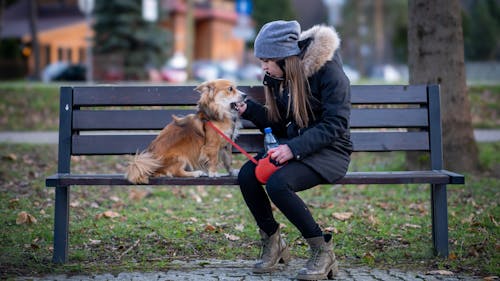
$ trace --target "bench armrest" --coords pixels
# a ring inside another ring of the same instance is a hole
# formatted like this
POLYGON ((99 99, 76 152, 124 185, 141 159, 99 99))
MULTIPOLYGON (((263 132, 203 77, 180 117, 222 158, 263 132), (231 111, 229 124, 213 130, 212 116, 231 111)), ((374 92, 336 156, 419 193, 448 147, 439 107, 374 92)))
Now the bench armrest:
POLYGON ((453 172, 446 170, 436 170, 436 172, 439 172, 448 175, 450 178, 450 184, 463 184, 465 183, 465 179, 464 175, 463 175, 453 172))

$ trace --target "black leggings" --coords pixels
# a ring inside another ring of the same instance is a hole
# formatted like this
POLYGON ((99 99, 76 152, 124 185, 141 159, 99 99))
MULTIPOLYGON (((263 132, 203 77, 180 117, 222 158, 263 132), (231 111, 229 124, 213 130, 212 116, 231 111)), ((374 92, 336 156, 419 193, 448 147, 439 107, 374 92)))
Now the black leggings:
POLYGON ((322 236, 322 231, 312 216, 308 208, 301 198, 296 193, 296 192, 308 189, 320 184, 327 183, 323 177, 306 165, 298 161, 291 161, 273 174, 269 179, 266 185, 265 190, 255 176, 255 164, 249 160, 242 167, 239 173, 238 178, 241 192, 246 203, 256 221, 259 228, 269 235, 271 235, 278 229, 279 225, 274 219, 269 198, 274 204, 285 215, 290 222, 294 224, 301 233, 304 238, 309 238, 322 236))

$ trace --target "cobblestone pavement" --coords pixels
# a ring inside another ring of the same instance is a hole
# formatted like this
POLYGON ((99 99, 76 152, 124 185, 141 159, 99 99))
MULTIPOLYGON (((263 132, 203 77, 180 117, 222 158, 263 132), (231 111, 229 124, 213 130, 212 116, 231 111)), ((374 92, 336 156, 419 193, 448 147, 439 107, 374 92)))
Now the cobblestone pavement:
MULTIPOLYGON (((200 280, 215 281, 255 281, 270 280, 274 281, 289 280, 295 280, 296 273, 305 262, 305 260, 293 260, 285 269, 269 274, 265 274, 257 275, 252 273, 251 268, 254 261, 243 260, 237 261, 213 260, 198 260, 189 262, 181 261, 175 261, 171 263, 171 268, 164 271, 143 273, 138 272, 120 273, 115 275, 109 274, 103 274, 87 276, 81 275, 74 276, 60 275, 54 275, 39 277, 22 277, 15 280, 21 281, 46 281, 50 280, 55 281, 102 281, 106 280, 121 281, 162 281, 177 280, 196 281, 200 280)), ((340 271, 335 280, 349 280, 370 281, 374 280, 393 281, 432 281, 483 280, 478 277, 460 275, 448 275, 432 274, 428 272, 408 271, 404 271, 393 269, 376 269, 365 267, 353 268, 341 267, 340 271)))

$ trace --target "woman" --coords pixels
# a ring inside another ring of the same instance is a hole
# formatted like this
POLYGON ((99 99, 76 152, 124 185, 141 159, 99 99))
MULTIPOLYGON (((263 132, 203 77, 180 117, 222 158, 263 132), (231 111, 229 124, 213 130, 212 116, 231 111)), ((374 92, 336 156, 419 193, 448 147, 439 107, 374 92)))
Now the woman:
POLYGON ((280 145, 269 151, 271 158, 280 163, 287 163, 270 177, 264 189, 255 176, 255 164, 249 161, 243 165, 238 176, 242 195, 260 230, 263 246, 263 251, 259 261, 254 265, 254 272, 261 273, 273 271, 279 262, 288 262, 290 254, 286 244, 280 234, 279 223, 274 219, 271 207, 271 201, 300 232, 310 246, 311 257, 306 264, 299 272, 297 278, 307 280, 324 279, 337 273, 337 263, 332 248, 332 235, 323 233, 303 201, 296 193, 313 187, 320 184, 334 183, 345 175, 349 165, 352 146, 349 133, 350 99, 350 83, 343 71, 339 50, 340 40, 334 28, 323 26, 316 26, 302 33, 297 21, 275 21, 265 24, 258 34, 254 43, 254 55, 261 60, 262 67, 266 74, 263 82, 266 94, 266 103, 262 105, 250 100, 239 105, 239 112, 242 117, 251 121, 259 128, 271 127, 274 134, 279 140, 280 145))

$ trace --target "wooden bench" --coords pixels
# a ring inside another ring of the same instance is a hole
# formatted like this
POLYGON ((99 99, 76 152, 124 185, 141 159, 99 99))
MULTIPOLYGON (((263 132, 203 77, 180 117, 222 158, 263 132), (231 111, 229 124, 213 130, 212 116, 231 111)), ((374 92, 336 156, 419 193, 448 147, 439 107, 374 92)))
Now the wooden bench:
MULTIPOLYGON (((193 112, 199 96, 194 90, 194 86, 84 86, 82 87, 62 87, 60 91, 60 120, 57 174, 51 176, 46 179, 46 186, 56 188, 55 202, 54 244, 53 261, 57 263, 65 263, 68 257, 69 201, 70 185, 97 186, 131 185, 122 174, 75 174, 71 172, 71 155, 116 155, 133 154, 147 146, 158 131, 171 121, 171 114, 183 115, 193 112)), ((365 171, 350 172, 338 183, 345 184, 430 184, 431 192, 432 224, 432 235, 435 254, 448 257, 448 229, 446 184, 464 184, 464 176, 443 169, 439 85, 386 86, 371 86, 352 86, 351 134, 355 152, 422 151, 430 153, 430 166, 428 170, 416 171, 385 171, 381 172, 365 171)), ((207 178, 177 178, 159 177, 151 179, 149 185, 238 185, 237 178, 233 177, 207 178)), ((259 152, 263 146, 263 138, 250 122, 243 120, 244 127, 236 142, 250 153, 259 152)), ((257 101, 263 101, 263 87, 240 86, 239 89, 257 101)))

